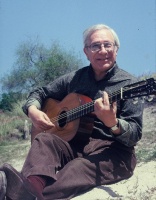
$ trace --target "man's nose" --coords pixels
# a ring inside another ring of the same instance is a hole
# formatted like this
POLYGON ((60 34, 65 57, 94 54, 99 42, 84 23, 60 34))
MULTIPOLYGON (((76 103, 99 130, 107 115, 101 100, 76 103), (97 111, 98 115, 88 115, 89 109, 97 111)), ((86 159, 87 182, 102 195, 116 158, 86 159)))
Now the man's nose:
POLYGON ((107 51, 104 46, 104 44, 101 44, 101 48, 99 52, 103 53, 107 53, 107 51))

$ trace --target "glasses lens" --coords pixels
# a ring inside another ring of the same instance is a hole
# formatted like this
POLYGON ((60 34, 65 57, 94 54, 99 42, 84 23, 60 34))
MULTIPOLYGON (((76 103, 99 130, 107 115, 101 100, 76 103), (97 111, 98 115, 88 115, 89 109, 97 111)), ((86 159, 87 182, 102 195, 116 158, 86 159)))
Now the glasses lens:
POLYGON ((96 44, 91 44, 90 49, 91 47, 91 51, 99 51, 101 48, 101 44, 99 43, 94 43, 96 44))
POLYGON ((107 43, 109 42, 105 43, 104 44, 104 48, 107 50, 111 50, 113 46, 112 43, 107 43))
POLYGON ((100 51, 102 47, 103 44, 103 48, 104 47, 106 51, 112 51, 114 47, 114 44, 109 42, 103 42, 105 43, 100 44, 102 43, 94 43, 90 45, 90 47, 91 51, 96 52, 96 51, 100 51))

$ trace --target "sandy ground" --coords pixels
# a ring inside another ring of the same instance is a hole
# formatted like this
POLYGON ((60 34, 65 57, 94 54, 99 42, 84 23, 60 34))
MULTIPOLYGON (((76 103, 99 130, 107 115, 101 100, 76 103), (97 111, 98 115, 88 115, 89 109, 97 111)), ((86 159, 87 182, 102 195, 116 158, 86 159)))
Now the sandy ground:
POLYGON ((73 200, 110 200, 114 199, 123 200, 151 200, 156 200, 156 161, 150 161, 152 162, 144 163, 139 163, 139 164, 136 168, 134 174, 130 179, 119 182, 120 183, 110 185, 97 187, 79 196, 72 199, 73 200))

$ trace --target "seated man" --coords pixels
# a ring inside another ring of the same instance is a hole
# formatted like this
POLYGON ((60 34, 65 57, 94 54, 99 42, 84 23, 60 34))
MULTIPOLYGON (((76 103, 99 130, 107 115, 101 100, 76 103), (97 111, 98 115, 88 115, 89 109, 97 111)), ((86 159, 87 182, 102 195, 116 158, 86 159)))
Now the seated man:
POLYGON ((23 167, 21 173, 17 172, 13 167, 8 164, 4 164, 0 169, 7 177, 0 181, 1 185, 7 182, 7 188, 0 200, 5 196, 9 199, 14 200, 32 200, 36 198, 39 200, 67 200, 87 190, 100 185, 111 184, 128 178, 132 176, 136 165, 136 160, 134 147, 140 139, 142 135, 142 103, 134 104, 132 99, 120 99, 118 93, 122 87, 136 81, 136 78, 127 72, 119 68, 116 62, 117 53, 120 45, 118 37, 114 30, 107 26, 102 24, 98 24, 91 27, 84 31, 84 52, 90 62, 90 65, 77 70, 58 78, 44 87, 39 88, 31 92, 23 109, 32 121, 35 130, 32 134, 32 145, 29 152, 23 167), (44 111, 43 106, 49 98, 53 98, 52 102, 53 106, 48 113, 47 107, 44 111), (84 112, 78 113, 82 120, 77 119, 72 121, 70 115, 77 113, 81 108, 84 112), (72 104, 76 105, 74 110, 67 112, 68 109, 61 110, 64 108, 70 108, 72 104), (60 116, 51 118, 51 114, 58 115, 60 106, 60 116), (88 119, 83 118, 87 111, 87 115, 88 119), (84 126, 86 123, 86 130, 84 126))

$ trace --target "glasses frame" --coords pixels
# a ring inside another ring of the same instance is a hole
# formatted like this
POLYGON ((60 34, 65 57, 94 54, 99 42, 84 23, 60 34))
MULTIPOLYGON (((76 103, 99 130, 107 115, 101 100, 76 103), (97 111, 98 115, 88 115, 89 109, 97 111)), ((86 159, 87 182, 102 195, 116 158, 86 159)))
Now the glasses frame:
POLYGON ((112 42, 104 42, 102 43, 98 42, 94 42, 96 43, 92 43, 92 44, 87 46, 86 44, 86 48, 90 48, 90 49, 93 53, 96 52, 100 51, 102 49, 102 45, 104 47, 107 52, 112 51, 114 51, 114 46, 115 48, 116 44, 112 42), (99 45, 99 48, 97 50, 93 50, 93 45, 97 45, 95 44, 99 45), (111 46, 107 48, 105 45, 107 44, 111 44, 111 46))

